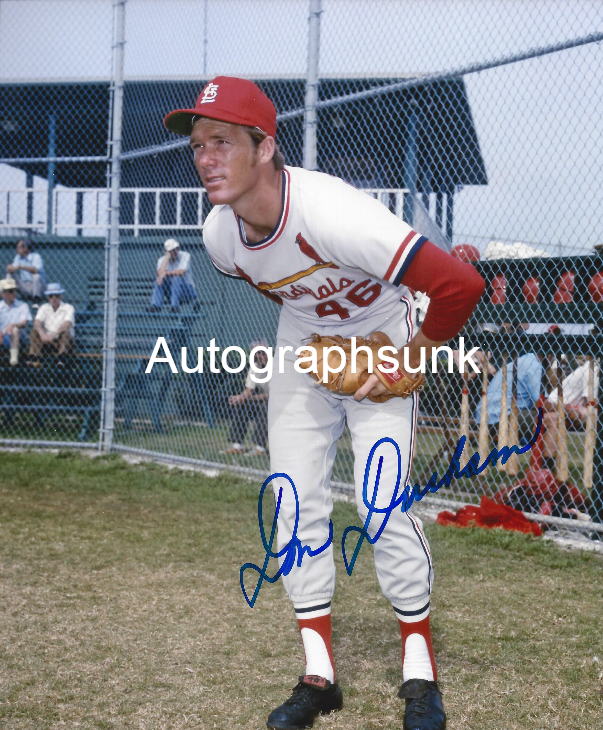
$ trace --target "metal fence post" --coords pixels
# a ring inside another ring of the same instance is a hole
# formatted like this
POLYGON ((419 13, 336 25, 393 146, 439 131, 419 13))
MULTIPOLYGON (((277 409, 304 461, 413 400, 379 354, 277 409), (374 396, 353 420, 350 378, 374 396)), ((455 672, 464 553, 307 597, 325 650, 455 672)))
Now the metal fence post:
POLYGON ((47 222, 46 231, 48 235, 53 234, 53 223, 54 215, 53 196, 55 185, 56 164, 53 159, 56 153, 56 116, 54 112, 49 115, 48 132, 48 157, 52 160, 48 163, 47 172, 47 222))
POLYGON ((404 196, 403 218, 411 227, 413 223, 414 203, 416 194, 417 160, 417 103, 413 98, 410 102, 410 107, 406 132, 406 140, 404 156, 404 187, 408 189, 409 193, 404 196))
POLYGON ((103 398, 102 447, 106 452, 111 449, 113 441, 115 406, 115 367, 116 345, 119 250, 121 141, 124 77, 125 15, 125 5, 128 0, 114 0, 115 22, 115 41, 113 49, 113 113, 111 143, 110 184, 110 222, 107 251, 107 261, 105 287, 105 320, 103 354, 104 359, 103 398))
POLYGON ((316 106, 318 95, 318 84, 320 40, 320 16, 322 12, 322 0, 310 0, 309 5, 308 63, 307 68, 304 119, 304 160, 303 165, 305 169, 313 170, 317 169, 317 157, 316 134, 317 129, 316 112, 316 106))

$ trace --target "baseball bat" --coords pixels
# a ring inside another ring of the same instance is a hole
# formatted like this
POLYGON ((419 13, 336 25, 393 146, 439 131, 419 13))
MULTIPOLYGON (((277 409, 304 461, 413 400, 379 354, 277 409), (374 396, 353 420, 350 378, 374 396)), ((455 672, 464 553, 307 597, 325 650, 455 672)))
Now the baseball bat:
POLYGON ((557 454, 556 465, 556 476, 562 481, 567 481, 569 476, 568 465, 567 434, 565 419, 565 413, 562 382, 561 360, 557 360, 557 391, 558 395, 557 408, 557 431, 556 450, 557 454))
MULTIPOLYGON (((542 468, 543 450, 543 437, 541 431, 531 451, 530 464, 529 468, 533 471, 538 471, 542 468)), ((537 414, 540 409, 544 409, 545 399, 545 395, 542 391, 536 403, 535 407, 537 414)), ((536 418, 533 432, 535 431, 537 420, 537 415, 536 418)))
MULTIPOLYGON (((488 396, 487 392, 488 384, 488 368, 490 353, 488 350, 482 363, 482 393, 480 418, 479 447, 480 461, 482 464, 489 452, 488 408, 488 396)), ((489 467, 486 467, 481 474, 487 475, 489 467)))
MULTIPOLYGON (((508 435, 510 445, 519 445, 519 415, 517 397, 518 373, 518 355, 514 352, 513 359, 511 407, 508 435)), ((507 473, 511 476, 517 476, 519 469, 519 462, 517 453, 513 453, 507 462, 507 473)))
MULTIPOLYGON (((508 375, 507 368, 507 353, 503 351, 502 360, 502 364, 501 401, 499 427, 497 448, 499 452, 504 448, 508 447, 508 396, 507 379, 508 375)), ((500 460, 497 463, 497 470, 507 472, 507 464, 502 464, 500 460)))
POLYGON ((589 367, 588 372, 588 384, 586 414, 583 483, 585 489, 592 490, 593 482, 593 464, 596 436, 597 404, 595 399, 594 384, 594 374, 595 362, 591 354, 588 358, 589 367))
POLYGON ((459 462, 461 469, 466 465, 469 459, 469 401, 468 378, 468 373, 466 369, 463 375, 463 383, 461 404, 460 425, 459 437, 465 436, 465 445, 459 462))

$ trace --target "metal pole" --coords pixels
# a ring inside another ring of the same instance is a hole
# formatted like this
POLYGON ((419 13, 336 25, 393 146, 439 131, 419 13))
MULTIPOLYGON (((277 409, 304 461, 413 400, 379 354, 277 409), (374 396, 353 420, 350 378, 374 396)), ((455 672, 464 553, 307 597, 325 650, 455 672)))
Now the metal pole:
POLYGON ((208 35, 208 0, 204 0, 204 30, 203 53, 203 76, 205 80, 207 73, 207 57, 208 35))
POLYGON ((436 225, 441 231, 443 228, 443 193, 439 190, 436 194, 435 220, 436 225))
POLYGON ((125 19, 125 5, 128 0, 114 0, 115 24, 115 40, 113 48, 113 82, 112 87, 113 109, 111 144, 110 193, 110 219, 107 274, 105 284, 105 297, 106 325, 104 335, 105 378, 103 384, 103 417, 102 432, 103 450, 110 451, 113 441, 115 406, 115 370, 119 252, 120 185, 121 145, 124 73, 125 19))
POLYGON ((417 113, 416 109, 418 105, 417 100, 411 99, 406 134, 403 182, 404 187, 408 189, 409 193, 404 196, 403 217, 405 221, 411 226, 413 225, 414 201, 416 193, 417 159, 417 113))
POLYGON ((318 96, 318 84, 320 40, 320 16, 322 12, 322 0, 310 0, 309 5, 308 65, 307 69, 305 103, 304 110, 304 158, 303 165, 306 170, 317 170, 316 119, 316 107, 318 96))
MULTIPOLYGON (((603 41, 603 32, 559 44, 529 50, 525 53, 508 56, 498 60, 461 67, 448 71, 407 79, 403 81, 367 89, 363 91, 315 102, 315 109, 324 109, 354 102, 363 99, 374 98, 404 89, 424 86, 446 80, 453 79, 469 74, 487 70, 528 59, 541 57, 564 50, 603 41)), ((129 160, 168 152, 189 146, 189 139, 184 139, 179 141, 162 143, 124 153, 121 160, 129 160)), ((306 106, 286 112, 282 112, 277 115, 278 123, 305 116, 306 106)), ((24 162, 22 158, 15 158, 14 162, 24 162)), ((43 162, 46 160, 35 158, 33 162, 43 162)), ((0 162, 7 162, 7 159, 0 159, 0 162)))
POLYGON ((29 164, 33 163, 40 164, 61 163, 59 164, 72 163, 81 163, 110 162, 110 156, 86 156, 64 157, 26 157, 0 158, 0 164, 29 164))
POLYGON ((28 191, 27 194, 27 216, 26 221, 28 226, 31 226, 33 222, 34 198, 33 193, 33 187, 34 177, 31 172, 26 172, 26 187, 28 191))
MULTIPOLYGON (((598 405, 597 411, 596 432, 596 442, 593 463, 593 472, 594 476, 593 483, 589 496, 591 501, 590 514, 593 521, 597 523, 603 523, 603 407, 598 399, 600 392, 599 385, 595 389, 595 401, 598 405)), ((594 350, 598 354, 600 349, 594 350)))
MULTIPOLYGON (((47 175, 47 234, 52 234, 53 226, 53 195, 55 183, 55 179, 56 165, 54 161, 48 162, 47 175)), ((56 117, 53 111, 50 115, 48 129, 48 158, 53 159, 56 153, 56 117)))
MULTIPOLYGON (((462 66, 448 71, 436 73, 370 88, 362 91, 340 96, 317 102, 316 109, 323 109, 378 96, 409 88, 419 87, 438 82, 507 65, 521 61, 539 57, 593 43, 597 43, 603 40, 603 31, 586 36, 557 44, 531 49, 523 53, 503 57, 496 60, 462 66)), ((303 108, 279 114, 276 121, 283 121, 303 115, 303 108)), ((182 145, 189 144, 183 140, 182 145)))
POLYGON ((447 194, 446 217, 446 236, 451 243, 453 239, 453 231, 454 209, 454 199, 455 191, 452 187, 447 194))

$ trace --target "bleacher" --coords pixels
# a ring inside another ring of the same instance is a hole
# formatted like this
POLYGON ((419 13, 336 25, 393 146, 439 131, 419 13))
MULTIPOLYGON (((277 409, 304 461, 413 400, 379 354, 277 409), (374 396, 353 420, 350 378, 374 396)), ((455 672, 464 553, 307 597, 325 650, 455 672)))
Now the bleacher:
MULTIPOLYGON (((18 428, 44 430, 51 416, 78 417, 78 440, 83 441, 95 440, 99 426, 102 396, 105 308, 104 278, 92 275, 88 280, 88 291, 84 307, 75 311, 75 349, 61 368, 53 357, 42 358, 39 368, 27 365, 27 347, 22 347, 19 366, 10 367, 7 352, 3 350, 0 360, 0 410, 4 432, 18 428)), ((169 346, 177 349, 188 344, 193 324, 200 316, 188 305, 183 306, 183 313, 170 313, 169 308, 163 313, 146 312, 154 280, 148 278, 127 277, 118 281, 119 307, 116 342, 116 408, 125 429, 130 429, 136 415, 143 414, 150 419, 156 432, 162 432, 162 408, 173 382, 171 371, 160 369, 145 375, 145 369, 158 337, 164 336, 169 346)))
MULTIPOLYGON (((220 414, 227 414, 227 395, 240 390, 243 374, 206 373, 202 376, 174 377, 166 364, 159 363, 148 376, 144 371, 158 336, 165 336, 175 357, 179 359, 181 346, 191 345, 191 363, 198 346, 206 346, 213 336, 220 347, 236 343, 246 347, 251 339, 264 336, 270 343, 275 341, 279 308, 246 286, 225 277, 218 277, 197 236, 189 241, 180 236, 183 248, 191 253, 198 298, 199 313, 189 304, 182 305, 180 313, 172 314, 168 305, 159 313, 148 313, 157 259, 161 254, 165 235, 125 237, 120 241, 115 371, 116 431, 132 428, 159 431, 166 428, 168 414, 172 421, 203 422, 213 425, 220 414), (236 305, 236 318, 225 316, 236 305)), ((60 376, 52 376, 52 363, 45 363, 34 384, 29 367, 22 365, 12 374, 6 361, 0 356, 0 438, 55 439, 61 436, 61 428, 72 421, 77 431, 65 434, 63 440, 96 440, 102 396, 104 313, 105 305, 105 241, 101 238, 36 236, 36 248, 43 257, 48 281, 60 281, 66 289, 64 300, 75 306, 76 352, 68 369, 60 376), (48 392, 26 390, 29 386, 42 388, 48 392), (53 422, 57 424, 58 432, 48 430, 53 422), (24 405, 37 407, 23 410, 24 405)), ((0 270, 14 258, 15 236, 0 238, 0 270)))

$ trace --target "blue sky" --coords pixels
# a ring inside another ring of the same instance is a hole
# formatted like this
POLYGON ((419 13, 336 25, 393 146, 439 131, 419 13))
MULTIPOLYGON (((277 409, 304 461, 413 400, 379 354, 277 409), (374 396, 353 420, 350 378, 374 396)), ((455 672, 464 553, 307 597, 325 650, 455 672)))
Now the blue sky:
MULTIPOLYGON (((532 242, 555 253, 586 253, 603 240, 603 136, 601 127, 603 116, 603 49, 600 43, 466 76, 465 80, 489 180, 488 187, 466 188, 456 196, 455 239, 484 246, 490 239, 532 242)), ((603 1, 570 0, 555 2, 542 0, 323 0, 320 70, 325 76, 399 76, 450 70, 603 30, 603 1)), ((128 0, 127 11, 126 78, 204 77, 220 73, 258 77, 306 74, 307 0, 208 0, 206 25, 204 0, 128 0)), ((112 9, 110 0, 0 0, 0 80, 107 78, 111 72, 112 9)))

